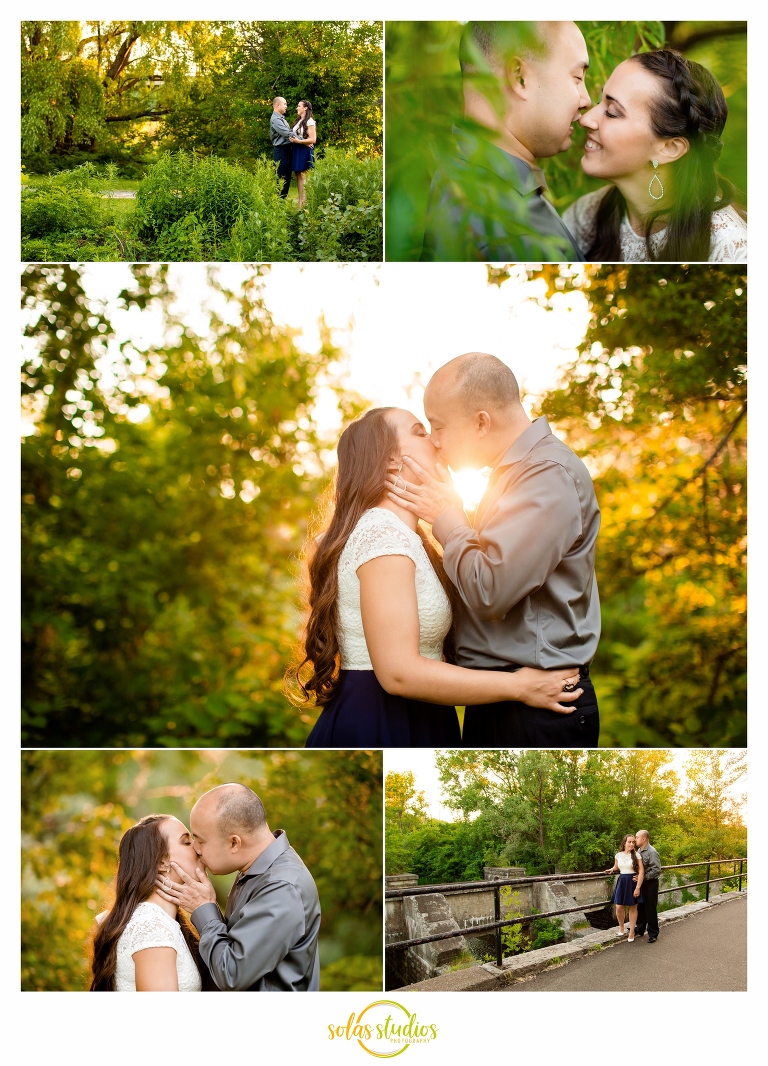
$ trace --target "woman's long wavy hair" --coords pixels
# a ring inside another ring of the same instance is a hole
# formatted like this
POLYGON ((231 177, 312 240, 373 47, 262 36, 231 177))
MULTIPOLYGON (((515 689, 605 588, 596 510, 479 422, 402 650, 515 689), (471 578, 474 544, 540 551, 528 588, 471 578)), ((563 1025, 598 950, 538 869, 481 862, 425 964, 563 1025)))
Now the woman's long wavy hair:
MULTIPOLYGON (((400 452, 397 433, 386 417, 393 408, 374 408, 350 424, 341 435, 338 446, 338 464, 330 515, 323 531, 315 537, 308 557, 309 613, 303 640, 304 658, 294 675, 305 701, 313 697, 317 705, 324 706, 332 699, 338 688, 340 652, 337 607, 339 558, 351 534, 364 512, 379 505, 382 501, 387 473, 400 452), (302 682, 301 671, 308 663, 312 668, 312 674, 302 682)), ((453 606, 455 591, 444 572, 441 558, 435 546, 419 525, 418 532, 430 560, 453 606)), ((454 656, 450 633, 443 649, 448 661, 454 656)))
MULTIPOLYGON (((126 831, 119 844, 119 859, 115 888, 115 902, 95 933, 93 941, 92 976, 89 991, 114 991, 118 941, 139 904, 147 900, 156 888, 155 881, 162 863, 169 859, 169 848, 161 828, 168 815, 150 814, 126 831)), ((178 912, 176 919, 202 977, 208 976, 199 956, 198 939, 196 932, 182 913, 178 912)))
MULTIPOLYGON (((722 148, 721 137, 729 112, 721 86, 706 68, 668 48, 633 55, 630 61, 638 63, 659 80, 660 91, 649 107, 652 130, 660 138, 684 137, 689 143, 689 150, 672 164, 671 177, 664 190, 665 203, 645 219, 646 256, 650 261, 655 259, 650 242, 652 228, 659 220, 666 223, 666 233, 661 259, 678 262, 707 261, 710 253, 712 213, 732 203, 737 195, 734 185, 716 171, 716 163, 722 148)), ((627 203, 615 185, 601 200, 597 213, 595 238, 586 258, 600 262, 621 260, 620 229, 627 203)))
POLYGON ((297 124, 298 128, 297 132, 300 134, 301 139, 306 139, 308 127, 308 120, 313 117, 313 112, 311 103, 306 100, 300 100, 299 102, 305 105, 305 112, 297 124))
MULTIPOLYGON (((636 875, 639 871, 639 862, 636 844, 631 853, 633 870, 636 875)), ((620 848, 620 852, 624 852, 626 842, 632 834, 626 834, 622 840, 620 848)))

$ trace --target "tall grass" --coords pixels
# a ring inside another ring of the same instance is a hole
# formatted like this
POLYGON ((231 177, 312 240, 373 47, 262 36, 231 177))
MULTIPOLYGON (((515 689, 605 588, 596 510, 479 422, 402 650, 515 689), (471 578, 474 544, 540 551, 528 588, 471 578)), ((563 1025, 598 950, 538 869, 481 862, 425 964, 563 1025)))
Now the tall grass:
POLYGON ((258 159, 247 168, 215 157, 201 157, 187 152, 167 153, 151 168, 139 185, 133 213, 125 217, 125 205, 102 197, 115 183, 114 167, 101 175, 92 164, 47 177, 22 191, 22 258, 35 261, 112 260, 221 261, 377 261, 382 259, 382 163, 380 158, 359 159, 336 148, 321 154, 307 181, 307 204, 297 213, 295 201, 281 199, 273 161, 258 159))

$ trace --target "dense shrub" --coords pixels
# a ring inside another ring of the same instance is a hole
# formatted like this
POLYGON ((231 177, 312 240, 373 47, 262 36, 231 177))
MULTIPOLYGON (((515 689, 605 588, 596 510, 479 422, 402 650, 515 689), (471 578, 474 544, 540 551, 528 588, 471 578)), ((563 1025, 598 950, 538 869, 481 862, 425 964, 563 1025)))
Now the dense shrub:
POLYGON ((149 169, 137 192, 134 211, 123 201, 104 199, 104 192, 117 186, 117 167, 110 163, 100 172, 91 164, 47 177, 22 191, 22 258, 26 261, 237 261, 241 262, 332 261, 379 261, 382 257, 383 231, 382 206, 382 166, 380 158, 359 159, 350 153, 329 149, 319 159, 307 182, 307 206, 298 213, 294 199, 282 200, 273 162, 265 158, 252 161, 247 168, 213 157, 202 157, 186 152, 168 153, 149 169))
MULTIPOLYGON (((144 239, 171 242, 167 257, 177 259, 198 258, 203 245, 209 245, 214 253, 229 237, 230 231, 238 219, 247 217, 259 207, 259 179, 238 166, 214 157, 201 158, 187 152, 167 153, 151 168, 138 188, 135 219, 138 235, 144 239), (188 240, 187 254, 183 254, 188 240)), ((273 169, 271 177, 275 199, 279 198, 273 169)))
POLYGON ((99 186, 99 181, 93 164, 86 164, 81 167, 46 177, 33 185, 24 185, 22 189, 21 208, 21 232, 23 238, 43 238, 56 233, 65 233, 75 230, 98 230, 104 219, 103 202, 96 190, 99 186))
POLYGON ((300 217, 298 237, 300 258, 305 261, 373 261, 382 259, 383 216, 382 211, 382 160, 376 156, 361 160, 338 150, 328 149, 307 182, 307 207, 300 217))

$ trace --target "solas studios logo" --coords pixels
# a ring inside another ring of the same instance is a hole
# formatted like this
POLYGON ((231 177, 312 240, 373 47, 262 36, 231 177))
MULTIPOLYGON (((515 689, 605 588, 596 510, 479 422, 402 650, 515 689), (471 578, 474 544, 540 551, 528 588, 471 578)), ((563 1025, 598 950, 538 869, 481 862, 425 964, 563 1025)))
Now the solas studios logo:
POLYGON ((438 1027, 434 1023, 424 1022, 397 1002, 389 1000, 378 1000, 371 1003, 357 1014, 352 1013, 344 1024, 328 1023, 328 1040, 341 1042, 356 1041, 362 1049, 372 1056, 380 1058, 392 1058, 404 1053, 411 1045, 430 1043, 438 1037, 438 1027))

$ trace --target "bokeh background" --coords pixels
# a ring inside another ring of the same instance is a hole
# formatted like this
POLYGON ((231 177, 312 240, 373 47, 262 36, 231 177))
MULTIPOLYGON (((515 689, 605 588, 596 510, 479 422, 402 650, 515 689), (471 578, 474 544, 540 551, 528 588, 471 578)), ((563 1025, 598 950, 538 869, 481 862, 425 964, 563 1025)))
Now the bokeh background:
MULTIPOLYGON (((519 377, 529 415, 546 414, 558 433, 589 464, 603 516, 596 563, 604 629, 592 672, 601 708, 601 745, 627 747, 742 747, 746 740, 746 273, 739 266, 496 266, 461 264, 311 267, 311 277, 297 268, 121 266, 31 266, 24 272, 23 456, 23 742, 30 747, 277 747, 303 744, 317 711, 290 703, 283 679, 302 629, 301 554, 311 517, 332 476, 338 433, 348 419, 372 404, 405 406, 422 418, 423 386, 437 367, 463 351, 484 350, 500 356, 519 377)), ((483 493, 485 473, 457 478, 470 511, 483 493)))
MULTIPOLYGON (((381 752, 146 751, 22 752, 22 990, 83 991, 88 984, 88 944, 96 914, 110 903, 110 885, 115 875, 119 841, 126 829, 147 813, 170 813, 187 825, 192 804, 208 789, 231 780, 247 784, 262 797, 271 830, 282 829, 311 872, 318 888, 322 911, 320 938, 321 990, 380 990, 382 986, 381 938, 382 934, 382 773, 381 752)), ((235 875, 212 878, 222 908, 235 875)))
MULTIPOLYGON (((386 200, 387 218, 385 242, 387 260, 414 261, 420 257, 430 182, 443 146, 449 142, 453 122, 464 113, 459 62, 459 43, 464 23, 443 21, 386 22, 385 74, 386 96, 386 200)), ((602 87, 615 66, 633 53, 667 45, 707 67, 721 83, 730 110, 718 169, 740 189, 744 203, 747 189, 747 35, 746 22, 722 21, 614 21, 577 21, 587 43, 590 61, 586 85, 593 103, 600 98, 602 87)), ((587 177, 579 167, 586 132, 577 126, 569 151, 542 162, 552 199, 560 211, 602 182, 587 177)))

